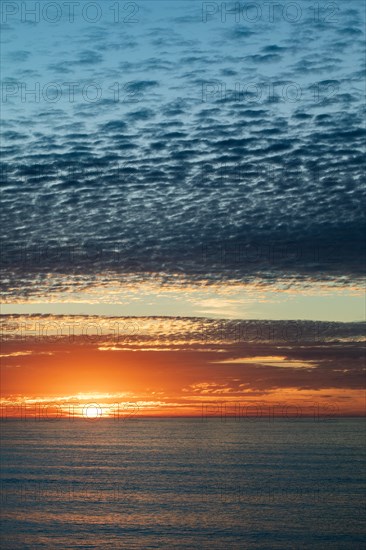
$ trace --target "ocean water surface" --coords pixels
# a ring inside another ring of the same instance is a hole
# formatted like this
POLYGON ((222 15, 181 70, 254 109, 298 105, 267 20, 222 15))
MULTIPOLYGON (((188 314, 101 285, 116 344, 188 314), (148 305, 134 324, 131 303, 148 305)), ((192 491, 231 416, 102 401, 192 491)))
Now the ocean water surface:
POLYGON ((2 487, 1 549, 67 549, 71 548, 134 549, 164 548, 169 549, 296 549, 307 548, 352 549, 365 548, 365 424, 363 419, 339 418, 321 421, 310 419, 235 420, 231 419, 148 419, 136 418, 128 421, 104 420, 90 421, 86 420, 34 421, 8 420, 1 422, 2 446, 1 461, 2 487))

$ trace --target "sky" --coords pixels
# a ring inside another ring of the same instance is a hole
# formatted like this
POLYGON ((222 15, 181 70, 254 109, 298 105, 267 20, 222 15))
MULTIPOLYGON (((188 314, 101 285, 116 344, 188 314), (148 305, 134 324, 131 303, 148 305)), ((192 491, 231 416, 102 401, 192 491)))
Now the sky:
POLYGON ((2 374, 2 417, 22 416, 30 420, 61 415, 68 417, 70 405, 75 406, 75 416, 83 416, 83 407, 98 405, 101 418, 123 418, 127 413, 142 416, 221 416, 222 407, 231 418, 235 407, 240 408, 242 417, 254 415, 264 419, 272 415, 293 418, 313 417, 323 420, 334 415, 363 415, 365 403, 364 378, 364 323, 332 323, 301 321, 232 321, 192 318, 155 317, 115 318, 95 316, 17 316, 3 319, 2 374), (116 413, 117 404, 122 408, 116 413))
POLYGON ((144 331, 134 334, 136 350, 103 350, 80 341, 58 343, 27 341, 30 354, 10 355, 24 350, 18 329, 5 347, 3 368, 6 399, 96 394, 129 392, 135 401, 154 401, 149 392, 165 392, 161 402, 181 403, 182 395, 230 394, 233 399, 247 384, 273 399, 290 392, 324 392, 334 397, 342 391, 349 410, 360 412, 361 395, 359 326, 364 317, 364 236, 365 106, 364 1, 320 3, 304 0, 293 2, 220 2, 145 0, 133 2, 83 2, 2 2, 2 210, 2 314, 8 336, 11 323, 63 322, 64 316, 79 316, 87 327, 89 315, 107 319, 158 319, 163 332, 182 318, 225 323, 249 320, 327 323, 339 329, 340 342, 313 342, 305 352, 300 341, 278 350, 272 339, 262 351, 241 341, 238 350, 225 340, 212 350, 187 352, 192 322, 170 359, 170 373, 165 384, 146 383, 145 361, 158 371, 166 353, 144 331), (87 364, 91 356, 102 361, 107 384, 94 372, 89 384, 84 370, 71 384, 44 383, 33 370, 58 368, 75 374, 75 364, 87 364), (278 373, 279 378, 258 386, 255 371, 278 373), (121 381, 115 373, 126 361, 130 365, 121 381), (232 371, 231 379, 220 375, 222 368, 232 371), (140 372, 136 385, 125 380, 140 372), (186 378, 181 361, 193 372, 186 378), (226 364, 212 358, 223 353, 226 364), (148 350, 142 352, 146 338, 150 338, 148 350), (313 385, 303 378, 315 376, 316 380, 313 385))

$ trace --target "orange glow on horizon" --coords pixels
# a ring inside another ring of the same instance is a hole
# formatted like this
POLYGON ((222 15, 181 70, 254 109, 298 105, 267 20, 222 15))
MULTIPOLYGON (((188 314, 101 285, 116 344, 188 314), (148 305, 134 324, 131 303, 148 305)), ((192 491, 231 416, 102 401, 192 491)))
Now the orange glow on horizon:
MULTIPOLYGON (((203 408, 213 406, 238 408, 240 415, 253 415, 254 407, 292 407, 292 416, 297 406, 303 415, 312 415, 315 406, 337 409, 340 415, 363 415, 365 410, 365 396, 363 387, 362 368, 359 364, 360 344, 358 338, 325 334, 323 340, 317 339, 316 326, 311 326, 304 342, 287 342, 279 330, 276 341, 267 340, 272 327, 262 327, 260 334, 255 326, 245 325, 246 332, 232 332, 226 340, 225 326, 187 319, 146 319, 143 331, 116 342, 106 342, 104 337, 76 335, 71 338, 61 339, 53 337, 40 339, 35 335, 20 339, 17 324, 15 335, 3 343, 1 353, 1 384, 3 417, 22 417, 21 407, 41 407, 46 416, 84 418, 88 420, 114 418, 160 416, 201 416, 203 408), (338 358, 341 342, 345 342, 343 361, 338 358), (253 339, 242 342, 235 339, 243 334, 253 339), (261 339, 254 340, 258 333, 261 339)), ((104 318, 99 321, 101 327, 114 321, 104 318)), ((288 337, 297 336, 298 331, 293 329, 288 337)), ((90 326, 97 321, 88 319, 90 326)))

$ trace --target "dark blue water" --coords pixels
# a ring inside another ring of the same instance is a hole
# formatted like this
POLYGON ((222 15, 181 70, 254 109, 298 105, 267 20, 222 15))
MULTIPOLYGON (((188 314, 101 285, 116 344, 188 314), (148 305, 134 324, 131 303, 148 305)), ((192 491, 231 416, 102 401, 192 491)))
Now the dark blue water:
POLYGON ((92 422, 84 420, 51 422, 2 421, 2 528, 1 549, 99 548, 106 549, 164 548, 169 549, 297 549, 306 548, 353 549, 364 548, 365 532, 365 425, 363 419, 339 419, 323 421, 275 419, 271 421, 181 419, 149 420, 138 419, 125 422, 110 420, 92 422))

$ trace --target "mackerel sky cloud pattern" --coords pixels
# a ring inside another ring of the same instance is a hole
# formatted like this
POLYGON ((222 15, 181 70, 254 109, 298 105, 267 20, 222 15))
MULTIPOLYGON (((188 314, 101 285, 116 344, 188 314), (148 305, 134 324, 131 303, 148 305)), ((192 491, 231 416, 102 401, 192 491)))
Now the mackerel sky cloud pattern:
MULTIPOLYGON (((3 11, 3 62, 2 104, 5 121, 3 127, 3 172, 4 290, 8 300, 30 298, 35 292, 35 280, 49 294, 70 287, 83 288, 83 276, 89 285, 117 280, 141 281, 159 277, 168 282, 208 284, 228 280, 250 283, 255 280, 271 285, 316 282, 358 286, 364 266, 363 243, 362 180, 365 168, 364 87, 363 62, 365 10, 362 2, 340 2, 315 10, 312 2, 301 1, 273 10, 272 17, 262 2, 258 14, 248 7, 237 15, 226 13, 221 3, 192 1, 119 3, 119 14, 101 4, 101 16, 96 24, 91 21, 100 12, 87 11, 87 18, 76 10, 73 23, 64 5, 60 20, 52 25, 41 13, 39 18, 3 11)), ((49 8, 48 19, 57 17, 49 8)))

